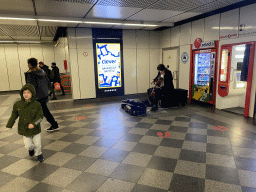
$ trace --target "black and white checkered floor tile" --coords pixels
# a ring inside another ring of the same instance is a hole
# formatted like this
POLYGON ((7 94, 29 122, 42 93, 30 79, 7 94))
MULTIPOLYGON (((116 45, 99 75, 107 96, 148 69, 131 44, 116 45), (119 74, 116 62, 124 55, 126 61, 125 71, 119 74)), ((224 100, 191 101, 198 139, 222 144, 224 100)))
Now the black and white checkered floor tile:
MULTIPOLYGON (((42 149, 45 159, 44 163, 38 163, 35 158, 30 158, 24 146, 22 137, 17 134, 17 126, 9 131, 3 131, 8 115, 6 111, 2 116, 0 122, 0 191, 54 191, 113 192, 118 191, 131 192, 215 192, 219 191, 234 192, 256 191, 256 127, 244 121, 242 117, 222 112, 214 112, 207 108, 189 105, 185 107, 149 112, 146 116, 136 117, 131 116, 120 109, 120 103, 115 102, 110 104, 85 104, 67 109, 54 107, 53 113, 60 126, 60 130, 52 133, 45 132, 49 125, 44 119, 42 123, 42 149)), ((66 106, 64 101, 61 105, 66 106)))

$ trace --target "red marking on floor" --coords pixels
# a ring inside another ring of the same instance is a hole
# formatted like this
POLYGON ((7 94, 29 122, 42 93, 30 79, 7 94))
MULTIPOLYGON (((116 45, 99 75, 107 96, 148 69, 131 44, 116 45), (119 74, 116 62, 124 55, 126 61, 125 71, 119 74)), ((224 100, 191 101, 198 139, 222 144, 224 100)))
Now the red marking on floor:
POLYGON ((166 132, 165 133, 166 137, 168 138, 172 135, 170 133, 166 132))
POLYGON ((162 132, 158 132, 157 135, 162 138, 164 137, 162 132))
POLYGON ((214 126, 212 128, 216 130, 223 131, 223 132, 228 130, 230 130, 225 127, 220 125, 218 127, 214 126))
POLYGON ((224 130, 230 130, 225 127, 220 125, 219 125, 218 127, 223 129, 224 130))
POLYGON ((94 105, 87 105, 89 106, 85 106, 88 107, 92 107, 94 105))
POLYGON ((76 120, 82 119, 86 119, 86 117, 84 116, 80 116, 82 117, 75 117, 76 120))
POLYGON ((212 128, 216 130, 220 130, 218 127, 214 126, 212 128))

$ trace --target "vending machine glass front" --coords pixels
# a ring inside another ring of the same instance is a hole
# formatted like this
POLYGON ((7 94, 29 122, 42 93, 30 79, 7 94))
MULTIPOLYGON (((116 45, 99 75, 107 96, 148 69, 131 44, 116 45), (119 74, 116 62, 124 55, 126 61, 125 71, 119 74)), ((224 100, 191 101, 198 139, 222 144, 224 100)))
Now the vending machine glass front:
POLYGON ((195 52, 194 55, 194 83, 192 86, 192 98, 195 100, 206 102, 209 102, 210 97, 209 92, 210 94, 210 90, 209 86, 210 82, 211 64, 212 59, 215 59, 215 55, 213 58, 213 55, 210 50, 203 51, 195 52))
POLYGON ((195 54, 195 69, 194 84, 198 85, 209 86, 209 82, 210 66, 210 59, 211 53, 197 53, 199 54, 195 54))

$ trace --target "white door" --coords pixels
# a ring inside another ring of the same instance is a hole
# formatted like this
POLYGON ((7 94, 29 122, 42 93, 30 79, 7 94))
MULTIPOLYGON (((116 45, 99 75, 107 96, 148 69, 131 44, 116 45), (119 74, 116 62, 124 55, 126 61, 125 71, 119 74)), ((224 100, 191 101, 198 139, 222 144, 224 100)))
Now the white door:
POLYGON ((173 76, 173 80, 174 88, 177 89, 178 87, 178 79, 179 71, 178 73, 179 65, 179 49, 177 48, 173 49, 167 50, 163 50, 163 63, 167 68, 169 65, 169 70, 172 72, 173 76))

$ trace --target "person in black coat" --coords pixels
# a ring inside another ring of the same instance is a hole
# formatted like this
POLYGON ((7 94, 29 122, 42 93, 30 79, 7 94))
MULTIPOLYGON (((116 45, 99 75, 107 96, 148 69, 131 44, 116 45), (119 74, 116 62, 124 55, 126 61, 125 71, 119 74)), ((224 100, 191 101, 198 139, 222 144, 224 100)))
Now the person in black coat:
POLYGON ((50 132, 53 131, 60 129, 59 128, 58 123, 57 123, 49 110, 47 106, 48 98, 48 90, 52 89, 51 88, 50 82, 45 71, 38 67, 38 63, 37 59, 33 58, 31 58, 27 60, 29 69, 25 74, 25 77, 26 83, 32 84, 35 88, 36 92, 36 100, 41 104, 43 111, 43 113, 47 120, 51 125, 52 126, 46 130, 50 132))
MULTIPOLYGON (((57 83, 56 82, 60 83, 60 86, 62 91, 62 95, 65 95, 64 89, 61 83, 61 80, 59 72, 59 68, 57 67, 55 62, 53 62, 52 65, 52 70, 54 74, 53 83, 57 83)), ((53 85, 54 87, 54 84, 53 85)))
MULTIPOLYGON (((50 68, 41 61, 39 63, 39 67, 46 72, 47 76, 51 83, 53 80, 52 74, 53 72, 49 69, 50 68)), ((49 95, 50 97, 52 93, 53 94, 53 98, 50 100, 57 100, 57 98, 53 87, 51 85, 51 91, 49 95)))
POLYGON ((162 95, 167 96, 165 97, 170 97, 174 89, 173 81, 172 72, 166 68, 163 64, 159 64, 157 68, 158 72, 159 71, 157 76, 156 77, 156 78, 151 81, 151 84, 156 83, 155 88, 151 88, 147 90, 148 94, 151 105, 153 105, 151 111, 156 111, 158 108, 158 102, 162 95), (152 95, 152 91, 154 92, 152 95))

